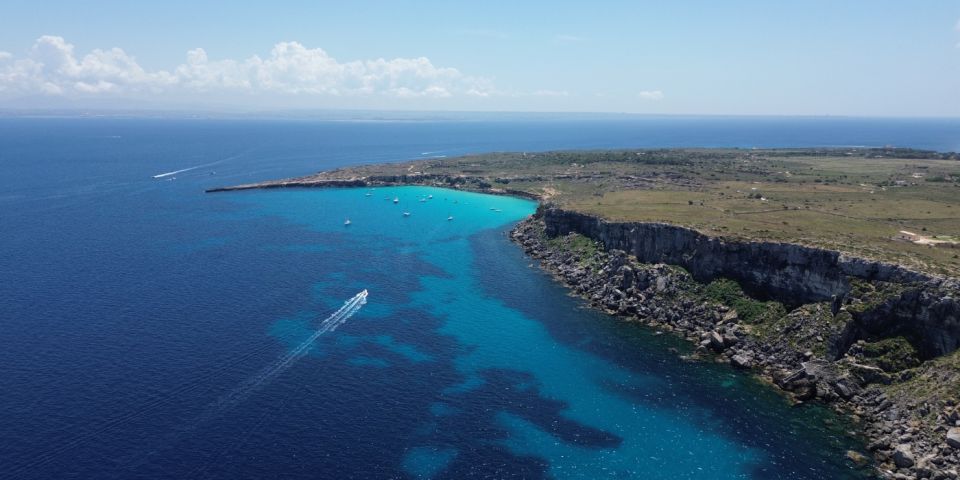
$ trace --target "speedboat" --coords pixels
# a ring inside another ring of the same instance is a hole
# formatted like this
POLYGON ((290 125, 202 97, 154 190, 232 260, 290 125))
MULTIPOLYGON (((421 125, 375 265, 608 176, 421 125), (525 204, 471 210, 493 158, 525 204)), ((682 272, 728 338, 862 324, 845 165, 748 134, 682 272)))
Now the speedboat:
POLYGON ((432 199, 433 197, 432 193, 431 195, 428 195, 427 197, 428 199, 432 199))
POLYGON ((399 199, 398 197, 394 197, 393 202, 395 204, 399 203, 399 199))
POLYGON ((409 212, 403 212, 403 216, 406 217, 408 217, 412 214, 409 212))
POLYGON ((348 219, 346 219, 344 223, 344 226, 350 226, 352 222, 348 219))
POLYGON ((452 216, 448 216, 447 220, 450 221, 451 221, 455 218, 452 216))

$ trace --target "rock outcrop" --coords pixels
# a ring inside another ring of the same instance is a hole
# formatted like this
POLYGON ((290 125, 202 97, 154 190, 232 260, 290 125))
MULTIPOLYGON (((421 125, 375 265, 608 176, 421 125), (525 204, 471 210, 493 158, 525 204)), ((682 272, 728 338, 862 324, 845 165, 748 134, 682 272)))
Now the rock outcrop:
POLYGON ((896 265, 845 256, 835 251, 785 243, 726 240, 705 235, 688 228, 659 223, 609 222, 595 216, 544 205, 536 213, 543 221, 548 237, 577 233, 602 243, 605 249, 623 250, 643 263, 683 266, 699 282, 708 282, 717 278, 727 278, 737 281, 754 296, 773 299, 790 306, 826 301, 833 301, 839 309, 851 290, 851 280, 892 283, 905 286, 901 294, 884 300, 883 304, 869 310, 852 314, 857 323, 847 333, 838 349, 840 354, 859 339, 905 336, 926 359, 949 353, 960 347, 960 287, 956 280, 925 275, 896 265))

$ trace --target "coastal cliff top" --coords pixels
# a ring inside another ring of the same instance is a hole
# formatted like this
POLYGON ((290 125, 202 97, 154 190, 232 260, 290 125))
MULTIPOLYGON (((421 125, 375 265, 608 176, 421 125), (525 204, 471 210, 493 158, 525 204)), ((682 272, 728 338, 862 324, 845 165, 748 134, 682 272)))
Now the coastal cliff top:
POLYGON ((960 154, 888 148, 850 149, 671 149, 493 153, 344 168, 305 177, 241 186, 245 188, 347 184, 408 183, 433 184, 532 195, 567 209, 598 215, 609 220, 661 222, 690 227, 709 235, 740 239, 789 242, 836 250, 856 256, 898 263, 928 273, 960 276, 960 180, 960 154))

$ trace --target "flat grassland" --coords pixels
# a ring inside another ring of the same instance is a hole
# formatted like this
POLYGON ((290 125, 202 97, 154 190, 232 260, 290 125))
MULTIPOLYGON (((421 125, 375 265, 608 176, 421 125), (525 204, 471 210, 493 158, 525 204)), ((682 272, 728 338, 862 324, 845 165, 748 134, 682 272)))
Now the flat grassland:
POLYGON ((572 151, 532 153, 500 153, 349 168, 316 175, 317 180, 390 175, 463 177, 465 187, 520 191, 536 195, 560 206, 618 221, 662 222, 690 227, 709 235, 727 238, 788 242, 832 249, 857 256, 893 262, 930 273, 957 276, 960 272, 960 245, 950 246, 949 241, 960 239, 960 155, 901 149, 803 149, 791 150, 693 149, 661 150, 572 151), (901 229, 948 243, 933 247, 897 239, 901 229))

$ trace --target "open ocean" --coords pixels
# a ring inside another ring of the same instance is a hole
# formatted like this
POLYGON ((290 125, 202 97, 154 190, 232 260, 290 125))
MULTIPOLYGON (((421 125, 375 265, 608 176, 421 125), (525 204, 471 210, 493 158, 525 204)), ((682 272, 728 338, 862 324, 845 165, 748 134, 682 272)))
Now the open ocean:
POLYGON ((791 407, 776 392, 723 365, 683 362, 668 349, 691 350, 683 341, 588 310, 540 271, 504 235, 514 223, 535 211, 534 202, 420 187, 328 190, 278 190, 204 194, 206 188, 310 173, 339 166, 481 152, 620 147, 902 146, 960 151, 960 120, 636 117, 619 120, 410 121, 357 122, 84 118, 0 118, 0 479, 259 478, 670 478, 840 479, 862 477, 843 456, 848 449, 864 449, 844 421, 815 406, 791 407), (367 304, 333 312, 364 288, 370 292, 367 304))

